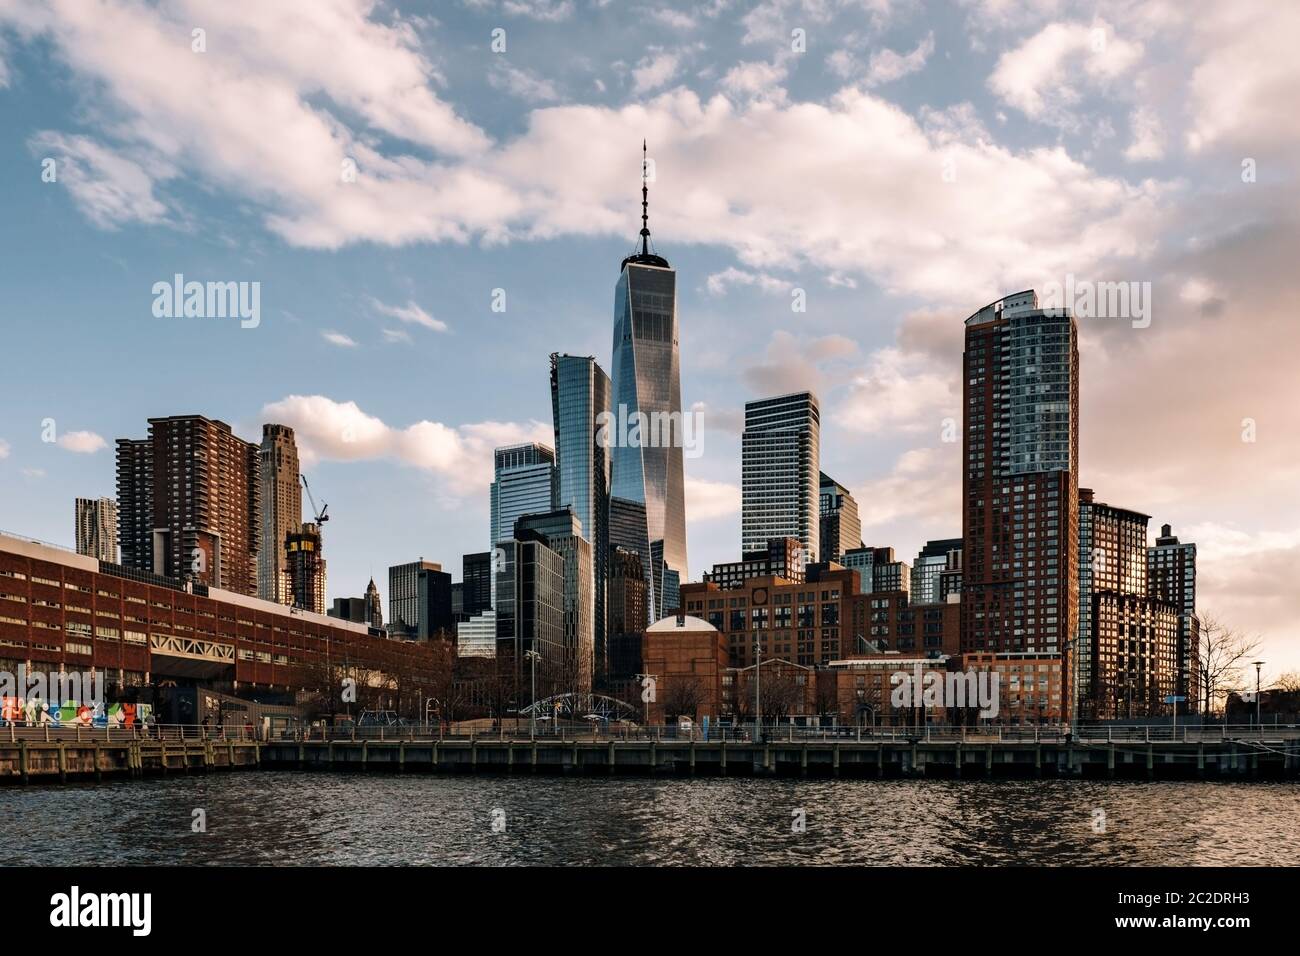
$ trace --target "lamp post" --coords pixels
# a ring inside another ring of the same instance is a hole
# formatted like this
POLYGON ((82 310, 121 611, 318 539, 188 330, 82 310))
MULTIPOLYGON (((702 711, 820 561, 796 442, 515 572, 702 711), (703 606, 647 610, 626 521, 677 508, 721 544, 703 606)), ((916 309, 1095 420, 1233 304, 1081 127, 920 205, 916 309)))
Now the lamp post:
POLYGON ((525 658, 531 660, 531 687, 532 705, 530 708, 530 737, 536 737, 536 706, 537 702, 536 693, 536 664, 538 656, 538 651, 531 649, 525 653, 525 658))
POLYGON ((754 644, 755 654, 755 743, 761 739, 761 656, 762 648, 760 640, 755 640, 754 644))
POLYGON ((1261 678, 1261 671, 1262 665, 1266 662, 1260 661, 1252 662, 1256 668, 1257 675, 1256 698, 1256 724, 1257 730, 1262 728, 1261 719, 1261 700, 1260 696, 1261 678))

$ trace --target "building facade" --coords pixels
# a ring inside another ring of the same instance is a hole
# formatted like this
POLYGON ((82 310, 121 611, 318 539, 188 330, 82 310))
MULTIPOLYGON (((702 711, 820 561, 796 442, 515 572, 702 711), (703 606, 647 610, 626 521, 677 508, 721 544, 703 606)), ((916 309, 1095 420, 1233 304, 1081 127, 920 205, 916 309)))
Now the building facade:
POLYGON ((819 456, 820 440, 820 411, 817 397, 809 391, 746 402, 744 431, 742 437, 742 554, 763 549, 772 538, 791 537, 799 539, 810 564, 820 560, 821 509, 819 456))
POLYGON ((609 377, 593 358, 557 354, 551 355, 551 389, 557 475, 557 508, 572 508, 579 522, 580 532, 590 544, 592 571, 590 587, 593 605, 592 662, 593 675, 603 675, 607 668, 607 592, 609 549, 609 497, 612 443, 607 429, 602 429, 610 412, 611 383, 609 377))
POLYGON ((318 614, 325 614, 327 575, 326 561, 323 555, 323 542, 319 524, 309 522, 297 526, 287 533, 283 545, 285 570, 290 584, 290 604, 295 607, 313 611, 318 614))
POLYGON ((595 601, 592 545, 581 533, 581 524, 573 509, 566 507, 552 512, 521 517, 516 524, 516 539, 530 531, 543 536, 548 547, 563 558, 563 612, 567 681, 577 692, 590 692, 595 675, 594 622, 595 601))
POLYGON ((965 322, 963 476, 963 573, 961 586, 963 650, 968 653, 1065 654, 1078 629, 1078 432, 1079 382, 1076 325, 1068 310, 1040 310, 1036 294, 1030 289, 991 304, 971 315, 965 322))
POLYGON ((439 563, 426 561, 422 558, 417 561, 389 567, 389 625, 418 631, 421 619, 420 576, 425 570, 441 572, 442 568, 439 563))
POLYGON ((302 495, 298 453, 293 428, 277 424, 264 424, 259 454, 259 473, 261 520, 261 542, 258 553, 258 597, 284 604, 294 604, 286 561, 285 544, 289 534, 298 530, 302 520, 302 495))
POLYGON ((774 576, 791 581, 805 581, 807 563, 802 541, 796 538, 788 537, 769 540, 765 548, 744 554, 741 561, 713 565, 712 572, 704 575, 704 581, 715 583, 724 590, 742 587, 749 578, 774 576))
POLYGON ((1199 679, 1199 654, 1200 626, 1196 610, 1196 544, 1181 543, 1169 524, 1164 524, 1154 546, 1149 548, 1147 554, 1148 591, 1150 597, 1172 606, 1179 613, 1178 659, 1179 684, 1176 694, 1188 698, 1187 706, 1189 713, 1197 709, 1202 697, 1199 679))
POLYGON ((260 500, 260 447, 235 437, 227 424, 198 415, 149 419, 149 438, 117 440, 117 475, 122 561, 124 567, 254 596, 258 588, 258 555, 262 540, 260 500))
POLYGON ((862 547, 861 526, 857 502, 846 488, 822 472, 819 479, 820 489, 820 514, 819 559, 823 561, 839 561, 845 551, 862 547))
POLYGON ((897 559, 893 547, 862 547, 846 551, 839 562, 845 567, 859 571, 859 593, 872 593, 876 591, 898 591, 910 593, 911 583, 911 569, 907 562, 897 559))
POLYGON ((509 540, 513 537, 515 522, 525 514, 549 512, 555 507, 557 488, 554 450, 542 443, 524 443, 495 449, 494 455, 494 480, 490 489, 491 545, 494 549, 499 541, 509 540))
POLYGON ((664 615, 665 570, 672 571, 678 583, 689 579, 686 530, 683 453, 686 440, 680 382, 680 347, 675 272, 666 259, 650 251, 646 184, 643 177, 643 209, 640 251, 623 260, 615 294, 610 409, 617 422, 645 421, 635 442, 617 426, 612 442, 610 543, 640 554, 648 586, 647 626, 664 615))
POLYGON ((77 498, 75 502, 75 529, 77 553, 114 564, 118 562, 118 522, 116 501, 108 498, 89 499, 77 498))
POLYGON ((919 553, 911 568, 909 593, 913 602, 919 604, 938 603, 945 599, 940 586, 940 576, 950 565, 952 551, 961 551, 962 542, 960 538, 927 541, 919 553))

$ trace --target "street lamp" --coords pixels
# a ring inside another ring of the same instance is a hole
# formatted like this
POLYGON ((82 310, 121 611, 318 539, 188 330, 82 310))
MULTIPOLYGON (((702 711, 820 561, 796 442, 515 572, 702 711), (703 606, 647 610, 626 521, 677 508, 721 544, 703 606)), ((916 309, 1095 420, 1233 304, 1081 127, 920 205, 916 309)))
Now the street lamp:
POLYGON ((1266 662, 1260 661, 1252 662, 1256 668, 1257 674, 1256 699, 1257 710, 1256 715, 1256 723, 1257 729, 1261 728, 1261 700, 1260 696, 1261 676, 1261 671, 1262 665, 1266 662))
POLYGON ((531 649, 525 652, 525 658, 531 661, 531 683, 532 705, 530 709, 530 736, 536 737, 536 706, 537 702, 536 693, 536 663, 539 656, 538 651, 531 649))
POLYGON ((756 639, 754 643, 755 655, 755 743, 761 739, 761 700, 760 696, 761 686, 761 658, 762 648, 761 641, 756 639))

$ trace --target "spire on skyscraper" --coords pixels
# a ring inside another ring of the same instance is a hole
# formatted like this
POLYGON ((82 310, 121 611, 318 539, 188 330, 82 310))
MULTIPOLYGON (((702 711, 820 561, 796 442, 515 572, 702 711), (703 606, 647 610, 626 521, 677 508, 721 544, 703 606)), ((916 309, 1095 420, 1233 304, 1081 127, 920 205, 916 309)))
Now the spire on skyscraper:
POLYGON ((641 248, 639 252, 625 258, 622 263, 621 268, 626 267, 628 263, 654 266, 662 268, 670 268, 668 261, 662 257, 650 252, 649 247, 650 231, 648 227, 648 164, 647 141, 643 138, 642 191, 642 228, 639 234, 641 238, 641 248))

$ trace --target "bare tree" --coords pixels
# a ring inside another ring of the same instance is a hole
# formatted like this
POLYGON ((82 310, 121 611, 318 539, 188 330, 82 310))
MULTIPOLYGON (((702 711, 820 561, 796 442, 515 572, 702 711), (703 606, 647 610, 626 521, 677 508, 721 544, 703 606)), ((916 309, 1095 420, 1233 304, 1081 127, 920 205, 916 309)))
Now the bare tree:
POLYGON ((1282 674, 1274 684, 1274 688, 1280 692, 1289 694, 1294 693, 1300 693, 1300 671, 1289 671, 1282 674))
POLYGON ((1199 682, 1203 705, 1203 716, 1207 716, 1232 693, 1244 689, 1242 671, 1248 660, 1259 648, 1261 641, 1229 626, 1208 613, 1201 618, 1198 644, 1199 682))
POLYGON ((663 693, 663 712, 666 718, 690 716, 693 720, 704 697, 703 687, 698 677, 683 675, 672 675, 666 681, 667 685, 663 693))

